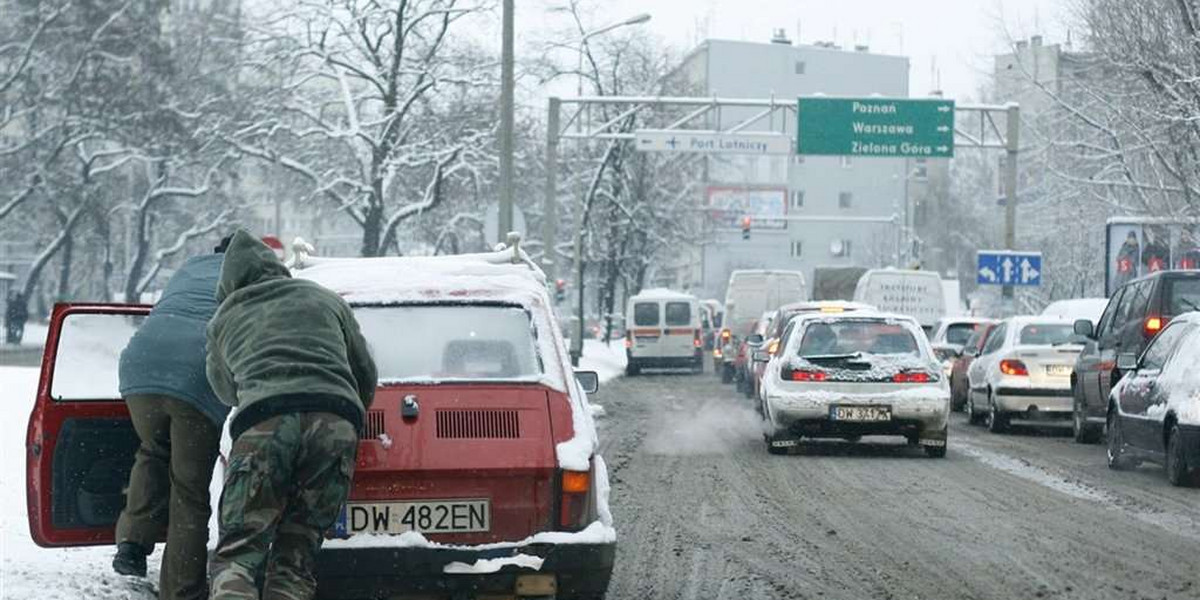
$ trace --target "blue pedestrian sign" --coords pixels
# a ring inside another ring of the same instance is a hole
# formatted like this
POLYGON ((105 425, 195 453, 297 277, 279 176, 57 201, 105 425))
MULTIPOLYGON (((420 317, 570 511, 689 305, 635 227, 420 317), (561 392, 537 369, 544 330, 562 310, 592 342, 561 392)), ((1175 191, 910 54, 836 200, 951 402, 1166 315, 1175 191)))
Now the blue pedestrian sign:
POLYGON ((1026 252, 1002 251, 977 251, 977 283, 983 285, 1000 285, 1037 286, 1041 285, 1042 257, 1041 252, 1026 252))

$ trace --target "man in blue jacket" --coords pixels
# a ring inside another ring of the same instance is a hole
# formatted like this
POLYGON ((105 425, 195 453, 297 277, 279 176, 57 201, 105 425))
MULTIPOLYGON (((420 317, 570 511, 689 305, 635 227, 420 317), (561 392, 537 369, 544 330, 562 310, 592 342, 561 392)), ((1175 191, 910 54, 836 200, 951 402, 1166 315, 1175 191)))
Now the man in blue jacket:
POLYGON ((215 395, 206 376, 206 326, 218 307, 217 290, 227 237, 212 255, 189 258, 170 280, 161 298, 121 354, 119 367, 120 389, 141 442, 130 477, 126 504, 117 524, 118 549, 112 565, 117 574, 146 576, 146 558, 165 531, 166 541, 160 573, 160 600, 207 598, 207 554, 208 524, 211 513, 209 485, 219 450, 221 431, 229 410, 215 395))

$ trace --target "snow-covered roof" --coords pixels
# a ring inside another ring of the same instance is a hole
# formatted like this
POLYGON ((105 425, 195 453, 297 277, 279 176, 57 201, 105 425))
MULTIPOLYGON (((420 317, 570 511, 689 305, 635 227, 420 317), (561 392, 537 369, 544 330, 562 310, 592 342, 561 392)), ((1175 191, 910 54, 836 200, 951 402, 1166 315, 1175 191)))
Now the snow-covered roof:
POLYGON ((676 300, 695 301, 696 297, 693 295, 664 288, 653 288, 646 289, 631 297, 631 300, 676 300))
POLYGON ((1081 298, 1055 301, 1048 305, 1042 312, 1042 316, 1055 316, 1074 319, 1079 318, 1086 318, 1093 321, 1098 321, 1108 303, 1108 298, 1081 298))
POLYGON ((1050 315, 1021 315, 1008 318, 1005 320, 1014 327, 1019 327, 1032 324, 1042 325, 1057 324, 1073 325, 1073 320, 1068 318, 1050 315))
POLYGON ((823 313, 817 312, 800 314, 795 317, 797 325, 809 321, 826 321, 830 322, 840 320, 880 320, 910 323, 919 328, 920 326, 917 320, 911 316, 874 310, 858 310, 858 311, 839 313, 823 313))
POLYGON ((945 317, 940 322, 947 326, 957 324, 981 324, 992 323, 997 320, 985 317, 959 316, 952 317, 945 317))

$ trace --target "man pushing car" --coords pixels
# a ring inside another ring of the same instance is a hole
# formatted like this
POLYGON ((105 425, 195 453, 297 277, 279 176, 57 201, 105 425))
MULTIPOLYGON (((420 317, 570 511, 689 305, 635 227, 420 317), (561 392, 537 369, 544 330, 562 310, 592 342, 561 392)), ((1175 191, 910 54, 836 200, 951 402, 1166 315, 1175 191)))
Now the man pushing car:
POLYGON ((351 309, 339 296, 315 283, 293 278, 270 247, 244 231, 237 231, 227 249, 218 289, 220 307, 207 328, 207 376, 220 401, 237 408, 229 425, 233 440, 219 512, 220 535, 212 565, 212 599, 260 598, 255 576, 266 566, 261 597, 271 599, 306 599, 315 596, 314 564, 325 532, 333 523, 348 494, 362 424, 376 387, 376 369, 351 309))

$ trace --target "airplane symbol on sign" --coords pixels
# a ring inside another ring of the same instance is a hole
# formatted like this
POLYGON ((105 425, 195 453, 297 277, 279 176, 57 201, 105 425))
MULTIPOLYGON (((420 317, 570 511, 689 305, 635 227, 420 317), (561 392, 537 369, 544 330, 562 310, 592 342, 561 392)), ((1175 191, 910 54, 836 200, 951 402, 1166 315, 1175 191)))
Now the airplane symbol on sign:
POLYGON ((671 138, 665 142, 671 149, 675 149, 675 148, 678 143, 675 137, 671 138))

